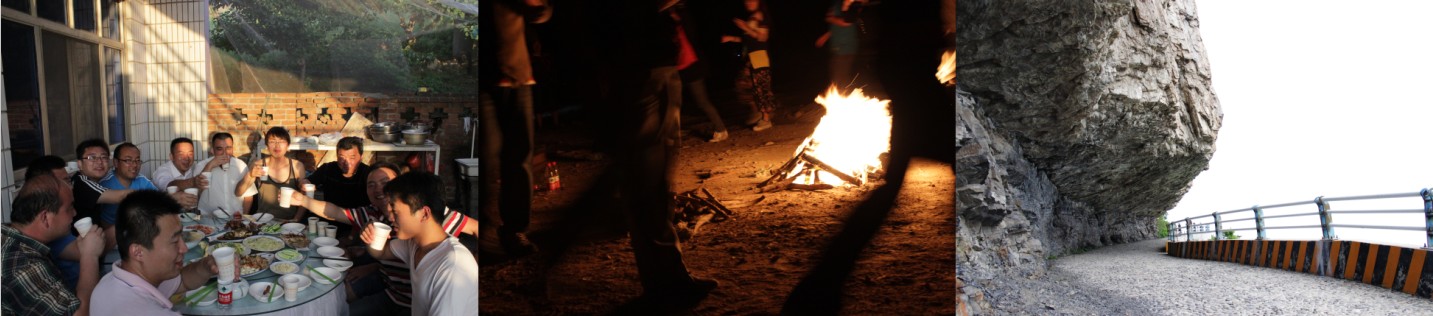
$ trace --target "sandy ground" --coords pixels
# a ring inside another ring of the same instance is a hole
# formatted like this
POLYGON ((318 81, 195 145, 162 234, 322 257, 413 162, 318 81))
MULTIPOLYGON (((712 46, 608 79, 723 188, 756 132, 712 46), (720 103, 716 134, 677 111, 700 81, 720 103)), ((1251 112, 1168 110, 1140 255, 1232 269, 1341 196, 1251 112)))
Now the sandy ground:
MULTIPOLYGON (((842 227, 842 220, 881 183, 819 191, 787 191, 760 193, 754 187, 769 171, 786 161, 815 126, 820 115, 819 105, 784 111, 773 129, 758 133, 732 125, 730 140, 718 143, 705 142, 710 125, 699 117, 683 116, 686 130, 673 189, 678 192, 704 187, 736 212, 733 220, 705 225, 691 242, 683 244, 685 261, 694 275, 717 279, 723 284, 690 313, 695 314, 777 314, 789 292, 816 263, 822 248, 842 227)), ((549 125, 538 132, 539 148, 557 162, 564 190, 536 193, 531 237, 544 249, 540 254, 517 259, 488 255, 481 256, 481 312, 485 314, 608 314, 642 294, 633 256, 618 214, 577 199, 598 181, 596 171, 611 163, 610 158, 593 156, 591 132, 579 122, 557 127, 549 125), (559 232, 582 231, 564 251, 559 232), (562 226, 565 218, 584 216, 578 225, 562 226)), ((954 214, 954 174, 950 164, 922 159, 915 160, 892 213, 857 263, 855 272, 847 279, 842 314, 953 314, 955 309, 954 214)))

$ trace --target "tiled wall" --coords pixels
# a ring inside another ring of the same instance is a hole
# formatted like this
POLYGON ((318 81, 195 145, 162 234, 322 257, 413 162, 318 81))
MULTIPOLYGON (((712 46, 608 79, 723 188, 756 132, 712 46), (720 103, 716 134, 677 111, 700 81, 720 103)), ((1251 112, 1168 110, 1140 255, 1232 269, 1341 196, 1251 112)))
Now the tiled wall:
MULTIPOLYGON (((197 148, 207 148, 205 137, 207 133, 205 110, 207 98, 207 28, 208 2, 200 0, 151 0, 126 2, 130 7, 130 16, 126 19, 129 50, 127 55, 131 75, 128 102, 131 106, 128 119, 131 129, 130 140, 141 148, 145 162, 142 172, 148 174, 168 160, 168 143, 174 138, 183 136, 195 139, 197 148)), ((197 159, 207 158, 200 149, 196 154, 197 159)))

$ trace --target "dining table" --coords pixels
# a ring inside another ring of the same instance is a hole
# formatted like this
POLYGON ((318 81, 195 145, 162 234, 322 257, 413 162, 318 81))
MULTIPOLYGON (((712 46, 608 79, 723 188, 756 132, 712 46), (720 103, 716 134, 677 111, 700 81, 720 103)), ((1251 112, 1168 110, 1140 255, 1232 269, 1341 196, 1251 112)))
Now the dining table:
MULTIPOLYGON (((326 284, 319 280, 325 278, 310 268, 325 267, 324 259, 314 250, 318 247, 311 242, 317 235, 310 233, 306 227, 303 232, 310 240, 309 246, 304 249, 293 248, 304 254, 304 260, 295 262, 299 264, 299 273, 311 278, 310 285, 297 293, 297 300, 290 302, 284 299, 284 292, 275 292, 271 302, 266 296, 262 298, 249 295, 247 286, 261 282, 268 282, 282 285, 279 279, 282 275, 267 269, 241 278, 240 285, 235 290, 233 303, 227 308, 221 308, 217 302, 207 304, 187 302, 186 298, 195 297, 192 301, 202 301, 197 294, 202 291, 174 294, 171 301, 182 300, 171 309, 183 315, 349 315, 346 291, 344 286, 342 273, 335 276, 328 276, 334 283, 326 284), (244 292, 240 298, 240 291, 244 292)), ((216 232, 211 236, 205 236, 206 241, 217 242, 217 237, 223 232, 224 223, 229 220, 212 216, 200 216, 200 220, 195 221, 186 216, 181 216, 181 224, 185 227, 196 225, 204 225, 216 228, 216 232)), ((114 263, 120 259, 118 249, 110 249, 101 264, 102 275, 110 271, 114 263)), ((206 256, 203 247, 191 246, 183 256, 186 263, 196 262, 206 256)), ((205 286, 216 285, 215 277, 211 277, 205 286)), ((285 249, 294 247, 285 244, 285 249)))

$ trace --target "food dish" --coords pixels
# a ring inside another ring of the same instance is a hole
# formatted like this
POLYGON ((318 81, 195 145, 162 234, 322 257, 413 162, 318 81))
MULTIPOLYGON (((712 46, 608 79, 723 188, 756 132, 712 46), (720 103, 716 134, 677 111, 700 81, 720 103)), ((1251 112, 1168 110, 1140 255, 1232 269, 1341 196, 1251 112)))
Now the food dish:
POLYGON ((281 250, 275 253, 275 258, 280 261, 289 262, 299 262, 305 259, 305 256, 299 251, 295 249, 290 248, 281 250))
POLYGON ((241 269, 241 277, 250 277, 266 271, 270 264, 270 259, 265 258, 264 256, 254 255, 245 255, 240 257, 241 269))
POLYGON ((284 247, 284 241, 276 237, 263 235, 259 235, 246 238, 242 244, 253 250, 263 252, 272 252, 280 250, 284 247))
POLYGON ((291 274, 299 272, 299 266, 292 262, 286 262, 281 261, 270 264, 269 269, 277 274, 284 275, 291 274))
POLYGON ((275 235, 280 233, 281 229, 281 225, 277 223, 270 223, 266 224, 259 228, 259 233, 264 234, 271 235, 275 235))
POLYGON ((282 286, 269 282, 257 282, 250 286, 247 293, 260 303, 267 303, 276 300, 283 300, 284 290, 282 286))
POLYGON ((212 235, 217 231, 214 227, 206 225, 190 225, 182 228, 186 230, 191 230, 198 231, 202 233, 206 236, 212 235))
POLYGON ((309 239, 303 234, 289 234, 287 233, 279 236, 284 240, 286 244, 293 248, 302 249, 307 249, 310 243, 309 239))
POLYGON ((281 226, 281 233, 286 234, 298 234, 302 235, 307 227, 301 223, 288 223, 281 226))
POLYGON ((247 255, 251 253, 251 251, 241 243, 235 242, 220 242, 211 244, 206 248, 204 250, 206 256, 210 255, 214 250, 223 247, 230 247, 235 248, 236 252, 241 255, 247 255))

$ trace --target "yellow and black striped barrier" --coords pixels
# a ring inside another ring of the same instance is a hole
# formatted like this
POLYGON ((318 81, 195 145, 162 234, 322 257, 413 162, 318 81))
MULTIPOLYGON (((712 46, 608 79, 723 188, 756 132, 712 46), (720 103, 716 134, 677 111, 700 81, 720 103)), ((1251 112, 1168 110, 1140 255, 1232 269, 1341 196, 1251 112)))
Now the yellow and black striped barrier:
POLYGON ((1433 258, 1429 258, 1430 250, 1341 240, 1298 241, 1247 240, 1169 242, 1166 245, 1166 254, 1176 257, 1228 262, 1327 276, 1364 283, 1425 298, 1433 298, 1433 258))

